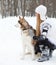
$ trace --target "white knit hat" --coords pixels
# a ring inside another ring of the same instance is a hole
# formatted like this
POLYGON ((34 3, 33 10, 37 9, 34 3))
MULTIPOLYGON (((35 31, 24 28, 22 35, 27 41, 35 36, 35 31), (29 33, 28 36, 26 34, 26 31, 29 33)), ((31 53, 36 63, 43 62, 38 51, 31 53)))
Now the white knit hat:
POLYGON ((41 20, 45 20, 46 18, 47 9, 46 6, 42 5, 38 6, 35 10, 35 12, 40 14, 40 16, 41 20))

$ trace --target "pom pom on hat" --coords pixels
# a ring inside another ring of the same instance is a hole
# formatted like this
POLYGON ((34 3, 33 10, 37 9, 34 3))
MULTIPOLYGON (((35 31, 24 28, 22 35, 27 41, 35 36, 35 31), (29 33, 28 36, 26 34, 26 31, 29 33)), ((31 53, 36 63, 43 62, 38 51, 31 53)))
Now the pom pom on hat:
POLYGON ((35 12, 40 14, 40 16, 41 20, 45 20, 46 18, 47 8, 43 5, 38 6, 35 10, 35 12))

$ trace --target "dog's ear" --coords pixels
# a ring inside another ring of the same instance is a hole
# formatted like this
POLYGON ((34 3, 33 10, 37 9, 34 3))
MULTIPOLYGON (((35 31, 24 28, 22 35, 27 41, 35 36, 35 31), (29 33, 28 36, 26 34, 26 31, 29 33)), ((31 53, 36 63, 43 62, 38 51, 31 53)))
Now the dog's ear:
POLYGON ((20 15, 19 18, 20 19, 21 19, 20 15))
POLYGON ((23 16, 19 16, 20 21, 21 20, 24 20, 24 17, 23 16))

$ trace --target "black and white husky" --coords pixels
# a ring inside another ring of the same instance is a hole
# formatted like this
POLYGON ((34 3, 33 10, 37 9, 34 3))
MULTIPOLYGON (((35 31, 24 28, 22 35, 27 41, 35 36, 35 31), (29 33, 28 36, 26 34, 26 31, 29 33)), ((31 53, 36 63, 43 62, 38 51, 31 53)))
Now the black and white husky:
POLYGON ((41 57, 37 60, 40 62, 44 62, 43 61, 49 60, 49 58, 53 56, 52 55, 53 50, 55 50, 56 49, 56 45, 49 39, 48 35, 49 31, 52 27, 49 23, 45 22, 46 23, 42 23, 40 27, 41 33, 41 35, 39 36, 34 36, 33 39, 37 41, 35 45, 35 53, 37 54, 39 52, 41 53, 41 57))
POLYGON ((38 41, 36 42, 35 47, 35 53, 36 55, 39 51, 41 53, 41 57, 37 60, 40 62, 44 62, 43 61, 49 60, 50 57, 52 57, 52 53, 55 48, 56 50, 56 46, 52 43, 50 43, 52 42, 47 39, 49 38, 47 38, 43 35, 39 35, 41 36, 34 36, 33 39, 38 41))

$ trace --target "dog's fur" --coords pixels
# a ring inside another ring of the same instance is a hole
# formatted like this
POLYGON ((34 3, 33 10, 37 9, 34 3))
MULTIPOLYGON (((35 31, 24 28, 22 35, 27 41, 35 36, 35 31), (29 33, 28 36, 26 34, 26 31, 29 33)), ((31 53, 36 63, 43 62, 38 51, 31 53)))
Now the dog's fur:
POLYGON ((25 56, 25 51, 27 47, 29 51, 32 55, 32 59, 35 59, 35 55, 34 48, 33 36, 35 35, 35 30, 31 27, 33 26, 30 26, 28 22, 24 19, 24 17, 21 18, 19 15, 19 19, 18 22, 20 25, 21 33, 23 45, 23 59, 25 56))

